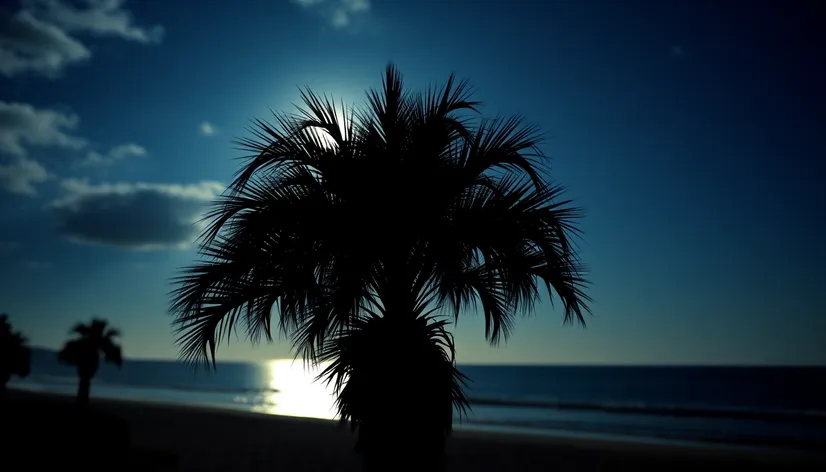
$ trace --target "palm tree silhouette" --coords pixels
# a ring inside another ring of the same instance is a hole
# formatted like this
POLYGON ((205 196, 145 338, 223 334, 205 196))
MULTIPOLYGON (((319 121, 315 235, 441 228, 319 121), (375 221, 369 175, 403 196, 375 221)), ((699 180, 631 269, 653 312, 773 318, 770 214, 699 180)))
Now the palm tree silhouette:
POLYGON ((19 332, 14 332, 6 314, 0 314, 0 399, 5 398, 6 385, 12 375, 16 375, 20 377, 26 377, 30 371, 31 355, 30 350, 27 346, 27 339, 19 332))
POLYGON ((272 310, 276 312, 275 328, 293 341, 296 354, 309 362, 332 361, 322 375, 337 388, 338 413, 359 433, 358 447, 367 470, 386 470, 403 455, 405 463, 435 469, 443 467, 445 438, 451 432, 454 407, 462 414, 468 404, 462 388, 465 380, 455 367, 453 338, 446 328, 464 312, 478 307, 484 316, 488 341, 494 345, 508 337, 516 314, 531 312, 543 286, 561 300, 565 322, 583 322, 588 309, 587 282, 572 236, 579 232, 575 222, 582 212, 561 198, 564 189, 550 181, 548 163, 538 147, 542 136, 518 117, 474 120, 479 103, 471 100, 468 84, 451 76, 443 87, 416 93, 405 90, 400 72, 392 64, 387 67, 382 89, 368 91, 366 107, 352 109, 305 89, 300 92, 306 108, 297 115, 275 114, 274 124, 255 119, 252 136, 236 142, 249 154, 248 161, 205 218, 211 222, 200 239, 203 260, 188 268, 175 281, 172 305, 183 359, 215 364, 215 348, 242 321, 251 340, 272 339, 272 310))
POLYGON ((83 405, 88 404, 91 380, 98 371, 101 352, 103 354, 105 362, 112 363, 121 368, 122 362, 121 348, 114 339, 120 336, 119 331, 108 326, 107 321, 95 318, 88 324, 77 323, 69 333, 78 335, 76 339, 69 340, 59 352, 58 359, 60 363, 76 366, 79 378, 79 384, 77 396, 77 403, 83 405))

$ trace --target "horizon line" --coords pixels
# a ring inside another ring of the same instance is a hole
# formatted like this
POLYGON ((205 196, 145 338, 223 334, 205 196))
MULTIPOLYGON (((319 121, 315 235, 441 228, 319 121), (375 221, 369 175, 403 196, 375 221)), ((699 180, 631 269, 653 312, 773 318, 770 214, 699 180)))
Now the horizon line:
MULTIPOLYGON (((706 368, 821 368, 826 369, 826 364, 774 363, 722 363, 718 364, 685 362, 663 363, 627 363, 569 362, 557 363, 551 362, 521 361, 519 362, 457 362, 457 365, 472 367, 498 367, 502 366, 517 367, 650 367, 695 368, 699 367, 706 368)), ((301 362, 304 358, 280 357, 267 359, 249 360, 217 360, 216 363, 225 364, 256 364, 287 360, 301 362)), ((188 362, 177 358, 159 357, 124 357, 124 362, 164 362, 185 364, 188 362)), ((30 346, 31 349, 58 353, 58 349, 39 346, 30 346)))

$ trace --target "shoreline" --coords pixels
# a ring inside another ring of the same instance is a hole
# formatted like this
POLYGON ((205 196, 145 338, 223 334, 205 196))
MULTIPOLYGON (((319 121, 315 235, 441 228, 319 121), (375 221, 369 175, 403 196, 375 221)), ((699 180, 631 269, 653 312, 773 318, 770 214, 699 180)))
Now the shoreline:
MULTIPOLYGON (((203 406, 129 400, 93 398, 90 405, 96 410, 122 418, 129 424, 133 446, 176 456, 181 470, 212 470, 218 463, 233 470, 256 470, 262 464, 271 464, 262 469, 331 470, 359 470, 361 460, 352 450, 356 438, 347 427, 339 427, 338 421, 284 416, 203 406)), ((746 448, 701 444, 667 444, 522 433, 458 428, 448 441, 449 470, 463 471, 510 470, 629 470, 633 468, 647 470, 694 470, 706 466, 748 467, 754 470, 825 470, 826 457, 808 453, 755 448, 746 448)), ((10 389, 6 396, 13 402, 24 402, 34 407, 45 402, 72 404, 72 398, 64 395, 10 389)))
MULTIPOLYGON (((492 423, 468 421, 469 422, 454 422, 453 436, 473 435, 478 433, 537 438, 548 438, 555 441, 585 441, 609 444, 620 444, 624 447, 647 446, 722 450, 749 453, 765 453, 813 455, 821 449, 810 444, 793 442, 785 443, 772 443, 705 438, 689 439, 633 433, 628 434, 570 429, 545 429, 513 423, 492 423)), ((212 410, 225 413, 281 418, 292 418, 333 423, 337 425, 339 420, 327 418, 283 415, 250 409, 242 404, 236 404, 201 402, 193 402, 186 404, 173 400, 99 396, 97 401, 110 402, 119 402, 201 410, 212 410)), ((50 396, 57 398, 71 398, 74 394, 45 390, 39 390, 11 385, 8 389, 27 394, 50 396)))

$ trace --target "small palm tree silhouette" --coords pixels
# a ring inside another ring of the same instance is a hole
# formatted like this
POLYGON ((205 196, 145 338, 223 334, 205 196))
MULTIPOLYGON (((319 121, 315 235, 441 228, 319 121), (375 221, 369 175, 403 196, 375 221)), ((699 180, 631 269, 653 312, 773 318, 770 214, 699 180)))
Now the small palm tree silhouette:
POLYGON ((76 366, 79 378, 79 384, 77 396, 77 402, 82 405, 88 404, 91 380, 97 372, 99 367, 100 355, 103 355, 105 362, 112 363, 121 368, 122 362, 121 348, 114 340, 120 336, 119 330, 108 327, 107 320, 94 319, 88 324, 77 323, 70 332, 79 336, 67 342, 59 353, 58 358, 60 363, 76 366))
POLYGON ((12 375, 16 375, 20 377, 26 377, 30 371, 31 357, 30 350, 27 346, 27 339, 19 332, 14 332, 6 314, 0 315, 0 398, 5 396, 6 385, 12 375))

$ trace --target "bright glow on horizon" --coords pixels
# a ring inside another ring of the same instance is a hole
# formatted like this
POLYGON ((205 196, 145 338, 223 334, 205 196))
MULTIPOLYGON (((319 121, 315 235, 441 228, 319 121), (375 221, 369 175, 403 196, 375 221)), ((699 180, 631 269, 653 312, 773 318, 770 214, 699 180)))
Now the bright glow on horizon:
POLYGON ((332 385, 328 387, 323 381, 314 381, 326 366, 324 364, 312 367, 305 367, 303 360, 281 359, 268 362, 270 378, 267 383, 274 392, 268 395, 263 404, 254 406, 253 410, 262 413, 290 416, 326 419, 335 419, 336 415, 334 399, 334 391, 332 385))

